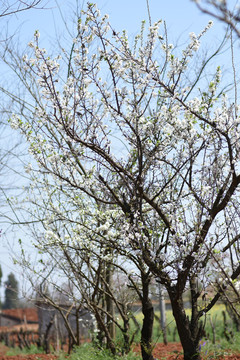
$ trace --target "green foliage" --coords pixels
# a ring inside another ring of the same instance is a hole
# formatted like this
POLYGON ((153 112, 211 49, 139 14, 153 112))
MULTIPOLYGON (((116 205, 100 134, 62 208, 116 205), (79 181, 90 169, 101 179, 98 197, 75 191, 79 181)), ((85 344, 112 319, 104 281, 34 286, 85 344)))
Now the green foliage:
POLYGON ((215 360, 219 358, 223 358, 230 355, 234 353, 239 353, 240 345, 240 333, 235 333, 234 336, 234 341, 231 345, 226 339, 222 338, 215 344, 212 344, 212 342, 208 340, 203 340, 199 343, 201 343, 201 355, 203 360, 208 360, 213 359, 215 360))
MULTIPOLYGON (((240 348, 240 333, 237 333, 232 320, 230 318, 226 311, 225 305, 223 304, 219 304, 214 306, 212 310, 202 319, 205 323, 205 328, 206 338, 202 339, 205 341, 207 340, 208 347, 215 351, 218 349, 231 349, 234 351, 240 348), (235 335, 232 339, 232 342, 227 341, 224 334, 224 330, 223 311, 226 312, 226 318, 228 331, 235 335), (213 344, 213 332, 211 322, 215 329, 215 335, 216 345, 213 344)), ((168 342, 180 342, 176 327, 176 324, 172 314, 171 310, 167 310, 166 313, 167 335, 168 342)), ((163 342, 163 335, 159 323, 157 319, 154 320, 153 337, 153 343, 163 342)), ((141 325, 142 321, 142 315, 140 312, 137 314, 135 314, 136 319, 141 325)), ((137 344, 140 340, 140 331, 135 337, 135 341, 137 344)), ((132 329, 134 329, 134 325, 131 319, 130 325, 132 329)), ((187 315, 190 315, 190 309, 186 310, 187 315)), ((155 310, 155 314, 159 317, 159 312, 155 310)))
POLYGON ((5 291, 5 303, 4 301, 3 308, 6 309, 17 308, 19 304, 18 293, 18 283, 13 273, 10 273, 6 282, 5 283, 6 288, 5 291))
POLYGON ((11 356, 29 354, 39 354, 44 353, 44 351, 43 349, 38 347, 35 345, 31 344, 29 349, 26 347, 21 350, 19 347, 13 348, 10 349, 6 354, 7 356, 11 356))
MULTIPOLYGON (((78 359, 85 360, 111 360, 114 358, 114 360, 140 360, 141 356, 132 352, 131 352, 127 355, 117 355, 114 357, 113 356, 108 350, 96 348, 92 344, 88 343, 86 343, 78 347, 75 347, 73 353, 69 356, 69 360, 80 360, 78 359)), ((64 354, 60 355, 59 360, 61 360, 65 359, 64 354)))

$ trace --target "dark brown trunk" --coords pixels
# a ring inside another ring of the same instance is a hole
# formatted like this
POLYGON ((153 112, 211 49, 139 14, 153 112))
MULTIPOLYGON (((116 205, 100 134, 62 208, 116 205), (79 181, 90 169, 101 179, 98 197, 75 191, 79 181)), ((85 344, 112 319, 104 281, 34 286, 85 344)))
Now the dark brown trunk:
POLYGON ((142 359, 145 360, 153 360, 152 351, 152 336, 154 317, 154 310, 151 299, 149 297, 149 285, 150 279, 148 274, 142 274, 142 282, 143 290, 142 305, 143 321, 141 333, 141 347, 142 359))
MULTIPOLYGON (((169 294, 171 302, 172 307, 173 315, 175 319, 181 343, 183 348, 184 354, 184 360, 201 360, 199 349, 199 335, 193 336, 199 332, 195 328, 193 333, 191 330, 191 324, 185 312, 183 303, 182 298, 176 298, 175 294, 171 294, 171 291, 169 294)), ((194 325, 197 326, 197 324, 194 325)))
POLYGON ((154 310, 150 299, 148 302, 144 304, 142 309, 143 315, 144 315, 142 328, 141 333, 141 345, 142 359, 145 360, 153 360, 152 351, 152 335, 154 316, 154 310))

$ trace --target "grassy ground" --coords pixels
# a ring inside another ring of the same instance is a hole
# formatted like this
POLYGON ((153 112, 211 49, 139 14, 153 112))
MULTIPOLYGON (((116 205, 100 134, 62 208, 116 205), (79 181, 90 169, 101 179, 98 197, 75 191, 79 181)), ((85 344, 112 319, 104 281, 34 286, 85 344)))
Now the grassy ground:
MULTIPOLYGON (((66 353, 62 352, 60 354, 56 354, 58 359, 59 360, 66 360, 67 357, 70 360, 114 360, 140 360, 141 356, 133 352, 131 352, 127 355, 122 356, 117 354, 114 358, 108 350, 104 349, 101 350, 95 347, 90 343, 85 343, 78 347, 74 348, 74 350, 71 355, 66 357, 66 353)), ((35 345, 31 345, 30 349, 26 348, 22 349, 16 347, 8 350, 5 355, 8 356, 13 356, 20 355, 22 356, 32 354, 40 354, 45 352, 41 349, 38 349, 35 345)))
MULTIPOLYGON (((136 354, 136 353, 131 352, 127 355, 123 356, 119 354, 114 357, 113 356, 109 351, 105 350, 100 350, 95 347, 92 344, 86 343, 76 348, 73 351, 70 356, 70 360, 80 360, 78 359, 85 360, 136 360, 140 360, 141 356, 136 354)), ((59 360, 66 360, 66 359, 64 355, 60 355, 59 360)))
POLYGON ((37 346, 32 344, 30 347, 31 348, 24 347, 22 350, 18 347, 12 348, 5 354, 8 356, 22 355, 43 353, 44 352, 42 348, 38 348, 37 346))
MULTIPOLYGON (((226 334, 231 338, 232 335, 236 334, 232 321, 227 314, 225 309, 225 305, 221 304, 215 306, 212 310, 201 319, 205 325, 205 331, 206 335, 203 339, 207 339, 211 342, 214 342, 214 330, 215 332, 215 342, 227 340, 224 334, 224 326, 223 313, 224 311, 226 316, 227 330, 226 334)), ((179 341, 179 335, 178 337, 175 321, 173 317, 172 313, 169 309, 166 313, 167 337, 168 341, 171 342, 179 341)), ((154 323, 154 327, 153 338, 154 342, 163 342, 163 335, 157 320, 155 319, 154 323)), ((141 324, 142 320, 142 314, 136 314, 136 318, 141 324)), ((140 339, 140 333, 136 338, 137 343, 140 339)), ((187 310, 187 315, 191 316, 190 315, 190 310, 187 310)), ((159 316, 158 311, 155 315, 159 316)), ((234 339, 231 341, 234 342, 234 339)))
MULTIPOLYGON (((216 359, 220 356, 224 357, 227 350, 231 350, 233 352, 239 352, 240 348, 240 333, 235 330, 232 322, 225 310, 225 306, 220 304, 215 306, 202 320, 204 321, 206 334, 200 342, 203 359, 216 359), (225 327, 224 322, 223 312, 225 312, 226 318, 225 327)), ((76 349, 71 355, 69 360, 112 360, 113 358, 109 351, 96 349, 92 344, 87 343, 76 349)), ((171 311, 167 311, 166 318, 167 316, 167 338, 168 342, 179 342, 179 338, 176 330, 176 326, 171 311)), ((158 321, 155 319, 154 326, 153 343, 159 343, 163 342, 163 336, 158 321)), ((26 354, 40 352, 37 348, 32 346, 31 349, 21 350, 16 348, 9 351, 7 355, 26 354)), ((117 360, 138 360, 142 357, 132 352, 124 356, 118 355, 113 359, 117 360)), ((121 349, 121 338, 119 333, 116 340, 119 350, 121 349)), ((142 315, 139 313, 135 317, 141 325, 142 315)), ((140 342, 140 331, 135 338, 135 343, 140 342)), ((64 355, 60 355, 60 360, 65 359, 64 355)), ((134 330, 135 327, 133 322, 131 325, 134 330)), ((157 317, 159 315, 157 311, 156 313, 157 317)), ((190 315, 190 311, 186 312, 190 315)))

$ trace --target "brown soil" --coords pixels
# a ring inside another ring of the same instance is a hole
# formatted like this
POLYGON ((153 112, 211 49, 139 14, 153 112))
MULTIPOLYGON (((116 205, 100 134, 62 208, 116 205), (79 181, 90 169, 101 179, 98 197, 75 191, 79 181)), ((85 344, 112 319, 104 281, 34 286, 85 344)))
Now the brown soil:
MULTIPOLYGON (((153 353, 155 359, 160 360, 183 360, 182 348, 180 343, 168 343, 168 345, 163 344, 159 343, 155 347, 153 353)), ((24 355, 6 356, 6 352, 10 349, 0 343, 0 360, 56 360, 58 356, 51 354, 38 354, 24 355)), ((203 360, 207 360, 208 358, 214 360, 240 360, 240 353, 235 354, 230 352, 225 352, 223 356, 218 356, 214 359, 212 356, 210 357, 207 356, 203 357, 203 360)), ((138 346, 134 350, 140 353, 140 347, 138 346)))
MULTIPOLYGON (((157 343, 159 344, 156 344, 153 351, 153 355, 156 360, 183 360, 183 352, 182 347, 180 343, 169 343, 165 345, 161 343, 157 343)), ((223 356, 216 356, 214 359, 213 355, 209 354, 210 355, 203 356, 203 360, 211 359, 214 360, 240 360, 240 352, 236 354, 230 351, 226 351, 223 356)), ((140 346, 137 346, 135 350, 140 353, 140 346)))

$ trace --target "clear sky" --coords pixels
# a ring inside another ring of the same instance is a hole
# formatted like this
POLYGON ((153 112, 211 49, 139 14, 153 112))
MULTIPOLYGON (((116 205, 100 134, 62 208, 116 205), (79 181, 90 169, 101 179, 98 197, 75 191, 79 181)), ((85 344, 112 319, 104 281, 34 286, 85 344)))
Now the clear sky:
MULTIPOLYGON (((41 35, 41 46, 48 48, 50 44, 54 44, 55 33, 63 35, 66 30, 61 19, 60 10, 69 25, 74 17, 74 9, 76 9, 76 1, 72 0, 44 0, 45 10, 32 10, 21 13, 10 18, 1 18, 1 34, 3 37, 6 32, 10 35, 14 33, 20 44, 23 49, 32 38, 35 30, 39 30, 41 35)), ((211 17, 202 14, 191 0, 149 0, 151 16, 153 22, 159 19, 165 20, 167 25, 170 42, 175 43, 179 41, 187 42, 189 32, 199 33, 207 24, 211 17)), ((118 32, 125 28, 130 35, 135 35, 140 28, 142 19, 148 20, 147 5, 145 0, 100 0, 96 2, 103 15, 106 13, 110 15, 110 21, 118 32)), ((6 233, 2 238, 0 256, 0 263, 2 266, 5 280, 9 272, 13 271, 17 275, 17 279, 20 280, 20 273, 18 269, 14 267, 10 258, 12 252, 7 245, 9 241, 17 253, 19 249, 16 244, 19 237, 19 230, 14 233, 6 233)), ((216 23, 213 29, 211 29, 207 37, 208 47, 214 47, 216 43, 220 40, 224 32, 224 25, 220 23, 216 23)), ((4 68, 0 65, 0 75, 3 75, 4 68)), ((5 224, 2 230, 6 230, 5 224)), ((23 233, 20 237, 24 237, 23 233)), ((26 243, 29 240, 25 239, 26 243)))
MULTIPOLYGON (((10 21, 10 32, 14 30, 21 34, 21 39, 29 39, 37 28, 40 32, 43 39, 54 38, 56 27, 60 33, 63 29, 61 18, 59 14, 59 8, 69 22, 73 17, 74 12, 76 8, 76 0, 57 0, 44 0, 45 5, 45 10, 37 10, 25 12, 13 17, 10 21)), ((183 33, 187 34, 193 31, 197 33, 202 30, 210 18, 208 15, 203 15, 191 0, 149 0, 152 22, 160 19, 165 20, 171 36, 176 39, 183 33)), ((129 34, 135 34, 140 27, 141 20, 148 19, 146 0, 100 0, 96 2, 103 15, 105 13, 110 14, 110 21, 115 26, 118 31, 124 29, 128 30, 129 34)), ((214 32, 216 37, 223 25, 217 24, 214 32)), ((88 1, 82 1, 84 5, 88 1)))

